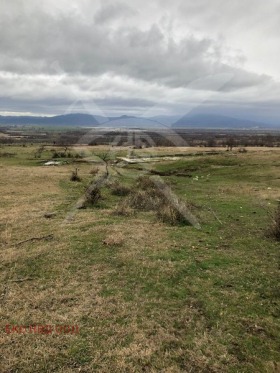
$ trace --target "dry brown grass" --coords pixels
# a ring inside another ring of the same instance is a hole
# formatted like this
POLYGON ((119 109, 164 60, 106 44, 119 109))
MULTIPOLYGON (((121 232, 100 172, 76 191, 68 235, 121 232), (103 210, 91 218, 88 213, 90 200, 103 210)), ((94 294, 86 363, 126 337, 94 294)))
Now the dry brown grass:
POLYGON ((127 201, 125 199, 124 201, 120 201, 112 212, 112 215, 126 216, 127 217, 135 215, 136 213, 135 209, 134 209, 127 205, 127 201))
MULTIPOLYGON (((2 199, 0 219, 1 229, 1 263, 6 269, 1 275, 0 299, 1 305, 0 317, 1 321, 1 351, 5 359, 1 359, 2 372, 21 371, 27 372, 42 371, 49 371, 54 357, 58 363, 62 356, 67 356, 67 351, 74 344, 78 343, 79 336, 57 335, 46 336, 38 335, 3 334, 4 326, 8 323, 23 325, 38 324, 49 324, 53 325, 70 324, 81 324, 80 317, 96 305, 100 288, 97 279, 105 267, 93 266, 85 271, 72 255, 70 245, 71 236, 76 233, 75 225, 68 224, 62 229, 62 225, 65 215, 60 213, 54 219, 48 220, 44 219, 43 213, 61 204, 67 203, 71 209, 71 204, 65 191, 59 186, 59 182, 66 180, 69 173, 69 166, 61 167, 37 167, 27 171, 26 167, 4 167, 0 185, 2 199), (53 241, 28 242, 18 247, 13 246, 19 241, 52 232, 55 236, 53 241), (13 282, 27 277, 31 277, 29 281, 13 282), (74 278, 69 268, 76 267, 74 278), (89 296, 93 303, 87 302, 89 296)), ((55 371, 68 371, 72 373, 75 369, 75 359, 69 358, 69 367, 59 368, 59 363, 55 364, 55 371)), ((88 213, 87 219, 91 219, 88 213)))
POLYGON ((109 246, 119 246, 123 245, 123 244, 125 240, 124 236, 123 236, 122 232, 114 232, 116 233, 111 233, 103 240, 103 244, 109 246))
POLYGON ((122 184, 118 181, 114 180, 116 181, 114 181, 108 185, 110 189, 112 194, 118 196, 127 196, 130 192, 130 188, 122 184))
POLYGON ((86 191, 85 196, 85 202, 86 206, 89 205, 96 205, 97 203, 102 197, 100 188, 96 187, 92 188, 88 188, 86 191))
POLYGON ((150 178, 146 176, 141 176, 137 181, 135 186, 132 190, 126 201, 127 201, 128 206, 137 210, 149 211, 153 211, 157 209, 163 197, 162 194, 155 184, 150 178))
POLYGON ((94 175, 98 174, 99 170, 99 168, 98 167, 94 167, 90 170, 90 174, 93 175, 94 175))
POLYGON ((157 178, 152 179, 146 176, 143 176, 138 179, 134 188, 132 188, 130 193, 126 199, 119 203, 115 211, 118 215, 129 215, 131 209, 135 211, 152 211, 156 213, 157 218, 161 221, 172 225, 181 224, 190 224, 199 227, 199 225, 185 202, 177 198, 172 192, 168 185, 161 180, 157 178))
POLYGON ((157 211, 157 216, 160 221, 173 225, 174 225, 186 222, 186 220, 182 214, 180 212, 173 204, 167 203, 163 203, 159 208, 157 211))

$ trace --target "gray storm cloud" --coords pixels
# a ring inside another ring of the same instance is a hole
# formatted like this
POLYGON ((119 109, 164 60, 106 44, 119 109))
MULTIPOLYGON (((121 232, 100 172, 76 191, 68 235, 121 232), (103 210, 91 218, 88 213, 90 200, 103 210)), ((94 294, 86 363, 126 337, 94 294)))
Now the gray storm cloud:
MULTIPOLYGON (((0 110, 5 111, 9 110, 7 102, 14 102, 14 106, 21 100, 45 100, 46 108, 51 101, 58 100, 68 102, 72 100, 93 101, 107 108, 111 105, 113 110, 119 105, 130 110, 159 105, 165 106, 172 110, 172 102, 176 106, 190 100, 190 90, 200 90, 200 94, 208 98, 210 90, 218 94, 214 97, 221 102, 225 100, 256 102, 262 91, 268 91, 275 101, 279 99, 278 76, 274 73, 273 62, 267 70, 253 61, 257 60, 246 55, 246 42, 252 56, 256 56, 257 52, 254 46, 261 33, 271 32, 270 43, 279 42, 278 29, 276 25, 279 7, 278 2, 273 0, 267 5, 258 0, 237 1, 233 4, 216 0, 211 1, 199 0, 195 3, 190 1, 152 1, 144 7, 140 1, 95 3, 88 1, 56 2, 52 0, 46 1, 42 4, 29 0, 24 2, 15 0, 11 2, 1 2, 0 7, 0 79, 2 100, 0 110), (224 75, 230 77, 222 84, 214 84, 207 78, 224 75), (240 40, 244 34, 245 44, 240 40), (191 84, 195 81, 199 81, 199 85, 191 84), (252 30, 250 35, 248 28, 252 30)), ((259 49, 268 49, 263 40, 259 39, 259 49)), ((51 105, 47 111, 56 114, 56 105, 51 105)), ((278 56, 274 50, 273 58, 277 60, 278 56)))

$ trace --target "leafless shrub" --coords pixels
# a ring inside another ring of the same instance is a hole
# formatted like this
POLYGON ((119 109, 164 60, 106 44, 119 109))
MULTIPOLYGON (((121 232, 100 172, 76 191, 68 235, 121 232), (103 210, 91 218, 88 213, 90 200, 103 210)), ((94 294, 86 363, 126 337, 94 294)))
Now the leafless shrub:
POLYGON ((115 181, 109 185, 110 190, 111 188, 111 192, 113 195, 122 196, 127 196, 130 192, 130 188, 129 188, 126 186, 121 184, 117 181, 115 181))
POLYGON ((105 163, 106 173, 108 176, 109 174, 109 168, 110 152, 108 151, 104 151, 106 152, 103 152, 99 154, 99 158, 105 163))
POLYGON ((197 223, 193 222, 193 218, 186 203, 173 199, 164 199, 160 205, 156 213, 157 218, 161 221, 173 225, 183 224, 190 225, 197 225, 197 223))
POLYGON ((117 232, 109 235, 103 240, 103 244, 109 246, 121 246, 124 242, 124 237, 122 233, 121 232, 117 232))
POLYGON ((82 208, 84 208, 88 206, 95 205, 102 197, 101 193, 101 189, 106 183, 108 176, 107 172, 101 175, 88 186, 86 190, 85 195, 83 199, 83 203, 81 204, 82 208))
POLYGON ((156 210, 160 202, 160 196, 156 195, 150 191, 146 190, 142 190, 136 189, 128 196, 127 201, 128 205, 132 208, 137 209, 135 210, 150 211, 156 210))
POLYGON ((36 150, 34 155, 36 159, 37 158, 41 158, 41 156, 45 148, 45 146, 43 145, 41 146, 36 150))
POLYGON ((95 187, 87 189, 85 195, 85 205, 94 205, 102 198, 100 188, 96 186, 95 187))
POLYGON ((153 181, 150 177, 144 176, 142 176, 137 179, 137 183, 136 184, 139 189, 146 190, 155 190, 157 189, 154 182, 153 181))
POLYGON ((89 173, 92 175, 96 175, 99 171, 99 168, 97 167, 93 167, 90 171, 89 173))
POLYGON ((172 191, 170 187, 163 182, 159 177, 153 180, 158 189, 163 197, 161 200, 162 203, 159 206, 159 213, 158 217, 161 219, 165 219, 165 221, 171 224, 176 224, 183 223, 194 226, 197 229, 202 229, 198 221, 191 211, 196 205, 186 203, 177 197, 172 191), (165 211, 166 214, 161 214, 160 210, 161 211, 165 211))
POLYGON ((158 219, 163 222, 171 225, 175 225, 184 223, 188 223, 183 215, 178 211, 176 207, 175 207, 167 201, 161 205, 156 214, 158 219))
POLYGON ((78 170, 77 168, 73 171, 72 172, 72 173, 70 177, 70 181, 80 182, 81 180, 81 179, 78 174, 78 170))
POLYGON ((135 215, 135 210, 131 208, 131 207, 127 205, 126 200, 124 203, 122 200, 122 202, 118 204, 112 212, 112 215, 126 216, 126 217, 130 216, 135 215))
POLYGON ((148 211, 152 211, 156 212, 156 215, 159 220, 167 223, 173 225, 184 223, 193 225, 197 228, 201 228, 196 219, 192 214, 188 206, 185 202, 178 199, 178 198, 165 183, 158 179, 153 179, 146 177, 142 177, 137 180, 136 187, 128 196, 126 200, 126 206, 136 210, 148 211))

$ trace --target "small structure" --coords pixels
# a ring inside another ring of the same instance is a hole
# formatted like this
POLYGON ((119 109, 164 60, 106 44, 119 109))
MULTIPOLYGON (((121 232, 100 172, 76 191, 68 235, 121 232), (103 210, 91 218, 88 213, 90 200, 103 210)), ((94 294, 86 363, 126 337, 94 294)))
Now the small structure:
POLYGON ((59 165, 62 163, 58 161, 49 161, 43 164, 46 166, 50 166, 59 165))

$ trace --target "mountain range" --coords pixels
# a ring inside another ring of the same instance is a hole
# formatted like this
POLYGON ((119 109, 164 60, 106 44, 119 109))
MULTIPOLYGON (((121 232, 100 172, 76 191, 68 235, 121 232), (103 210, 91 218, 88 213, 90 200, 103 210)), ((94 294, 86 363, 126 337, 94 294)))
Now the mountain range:
POLYGON ((129 116, 125 115, 121 116, 107 118, 103 116, 76 113, 74 114, 68 114, 49 117, 43 116, 0 116, 0 124, 5 125, 31 125, 54 126, 89 127, 114 128, 165 129, 172 128, 181 129, 185 128, 226 129, 280 129, 280 125, 267 124, 246 119, 235 118, 221 115, 207 114, 199 114, 182 116, 156 116, 148 118, 144 117, 129 116))

